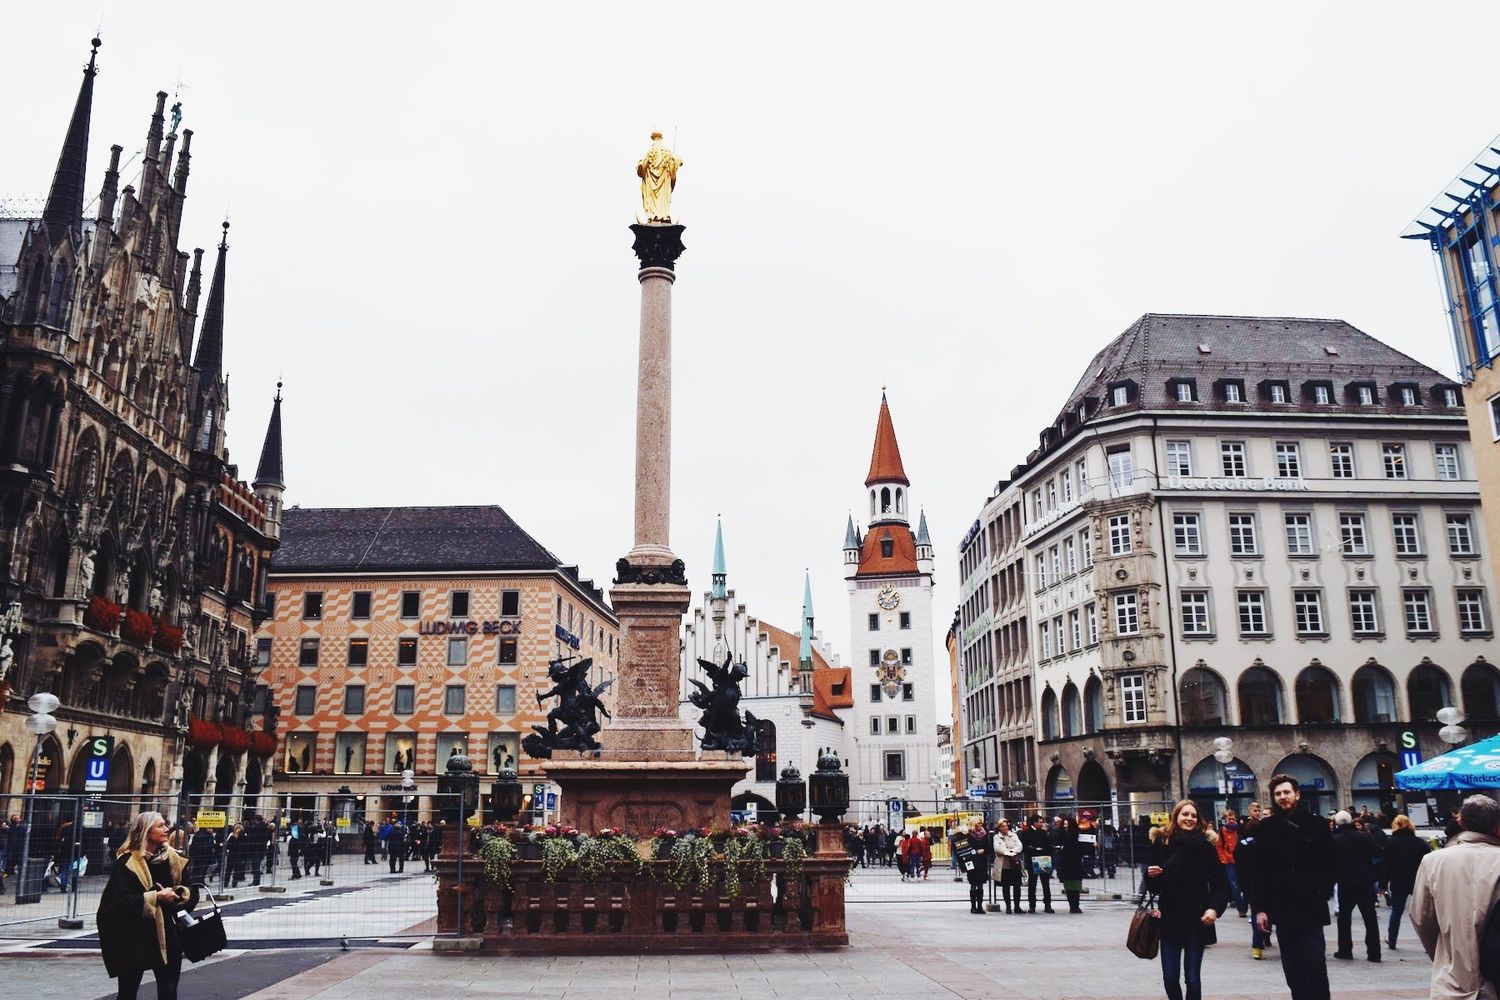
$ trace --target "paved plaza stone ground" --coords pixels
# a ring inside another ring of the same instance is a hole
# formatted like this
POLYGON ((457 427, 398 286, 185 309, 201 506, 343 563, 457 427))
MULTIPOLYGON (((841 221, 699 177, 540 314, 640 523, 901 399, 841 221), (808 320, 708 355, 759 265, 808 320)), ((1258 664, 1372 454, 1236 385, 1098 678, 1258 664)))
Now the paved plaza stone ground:
MULTIPOLYGON (((831 952, 704 956, 510 958, 434 955, 427 945, 356 950, 296 949, 231 952, 185 971, 182 1000, 334 1000, 338 998, 468 997, 601 998, 651 997, 798 998, 945 997, 1043 1000, 1160 998, 1159 964, 1133 958, 1122 946, 1130 909, 1127 904, 1094 902, 1083 915, 973 916, 963 903, 864 903, 849 907, 850 949, 831 952)), ((21 998, 106 998, 114 995, 95 952, 27 947, 0 952, 6 995, 21 998)), ((1205 995, 1219 1000, 1262 1000, 1287 995, 1274 949, 1260 962, 1248 956, 1249 927, 1237 919, 1221 926, 1221 944, 1209 950, 1204 967, 1205 995)), ((1380 963, 1329 961, 1334 997, 1346 1000, 1393 1000, 1426 997, 1429 965, 1408 928, 1404 946, 1380 963)), ((148 978, 140 996, 155 995, 148 978)))

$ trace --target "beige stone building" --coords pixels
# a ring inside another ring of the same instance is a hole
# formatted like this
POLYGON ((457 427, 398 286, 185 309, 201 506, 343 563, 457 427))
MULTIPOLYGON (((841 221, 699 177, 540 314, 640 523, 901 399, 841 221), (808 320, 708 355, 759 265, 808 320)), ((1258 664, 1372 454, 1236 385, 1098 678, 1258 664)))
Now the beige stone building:
POLYGON ((1398 750, 1407 734, 1428 757, 1443 751, 1434 717, 1444 705, 1462 706, 1481 733, 1500 723, 1500 672, 1494 667, 1494 584, 1470 441, 1454 383, 1341 321, 1147 314, 1097 354, 1034 450, 1006 484, 1022 498, 1023 575, 1006 592, 1028 609, 1037 716, 1039 799, 1057 808, 1085 802, 1147 805, 1188 795, 1214 811, 1264 795, 1263 782, 1278 771, 1295 774, 1316 807, 1390 804, 1398 750), (1231 764, 1215 762, 1213 740, 1234 740, 1231 764))
POLYGON ((281 554, 268 586, 272 613, 258 634, 256 650, 280 725, 273 786, 279 806, 328 816, 334 794, 347 785, 356 813, 381 814, 397 807, 403 771, 413 770, 417 794, 435 792, 450 755, 470 756, 487 804, 491 779, 506 764, 517 767, 529 788, 542 781, 539 762, 524 757, 519 743, 534 725, 546 725, 547 707, 536 696, 549 690, 548 663, 559 656, 592 657, 595 683, 614 677, 619 653, 618 623, 600 591, 520 528, 500 507, 286 509, 281 554))

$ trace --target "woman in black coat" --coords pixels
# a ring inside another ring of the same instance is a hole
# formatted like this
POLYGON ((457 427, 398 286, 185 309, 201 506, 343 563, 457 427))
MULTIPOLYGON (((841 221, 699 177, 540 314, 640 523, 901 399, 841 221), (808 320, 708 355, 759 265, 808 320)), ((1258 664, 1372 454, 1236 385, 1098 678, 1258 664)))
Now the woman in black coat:
POLYGON ((1431 851, 1429 845, 1415 834, 1414 826, 1406 815, 1398 815, 1393 822, 1381 861, 1381 874, 1382 888, 1390 894, 1391 913, 1388 926, 1387 945, 1394 950, 1403 913, 1407 902, 1414 889, 1416 873, 1423 857, 1431 851))
POLYGON ((1153 832, 1151 863, 1147 870, 1147 890, 1158 895, 1161 920, 1161 958, 1166 996, 1171 1000, 1202 1000, 1201 965, 1205 946, 1216 943, 1215 921, 1230 903, 1228 883, 1213 843, 1201 828, 1196 805, 1188 799, 1174 805, 1167 828, 1153 832), (1186 994, 1179 976, 1185 981, 1186 994))
POLYGON ((1080 901, 1085 867, 1083 847, 1078 840, 1080 832, 1076 819, 1070 815, 1062 819, 1056 835, 1056 855, 1054 859, 1055 872, 1062 884, 1064 893, 1068 901, 1069 913, 1081 913, 1080 901))
POLYGON ((168 825, 160 813, 144 812, 136 817, 116 859, 96 915, 102 956, 109 976, 118 979, 117 1000, 134 1000, 146 969, 155 973, 158 1000, 175 1000, 181 971, 182 954, 177 935, 176 913, 196 906, 197 891, 180 884, 189 859, 167 845, 168 825))

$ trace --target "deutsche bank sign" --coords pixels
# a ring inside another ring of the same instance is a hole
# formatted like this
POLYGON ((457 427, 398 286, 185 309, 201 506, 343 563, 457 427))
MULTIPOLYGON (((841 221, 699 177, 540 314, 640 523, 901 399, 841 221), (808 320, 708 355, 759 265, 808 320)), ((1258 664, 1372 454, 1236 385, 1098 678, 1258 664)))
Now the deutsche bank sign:
POLYGON ((88 745, 88 757, 86 764, 84 791, 88 793, 107 792, 110 759, 113 747, 113 737, 109 736, 91 738, 88 745))

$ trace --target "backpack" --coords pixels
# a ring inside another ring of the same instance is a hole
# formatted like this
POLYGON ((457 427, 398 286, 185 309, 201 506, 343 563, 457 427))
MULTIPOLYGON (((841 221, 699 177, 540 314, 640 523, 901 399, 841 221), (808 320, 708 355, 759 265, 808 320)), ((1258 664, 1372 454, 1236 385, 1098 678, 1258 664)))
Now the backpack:
POLYGON ((1492 985, 1500 986, 1500 902, 1496 902, 1489 912, 1479 938, 1479 968, 1482 978, 1492 985))

